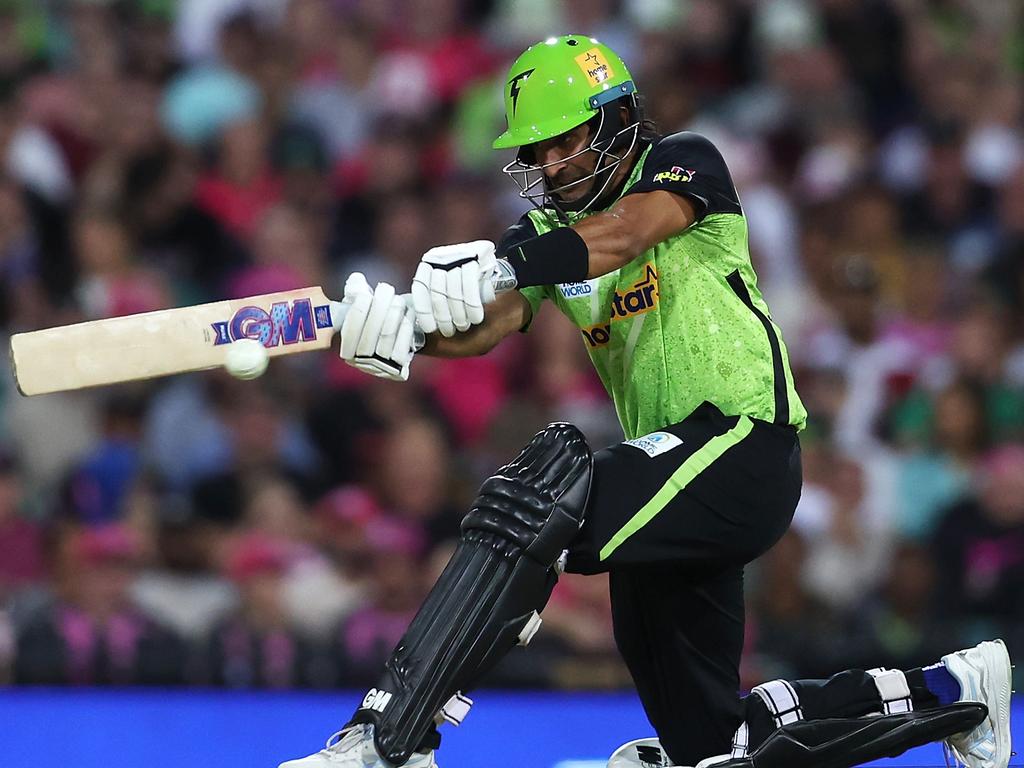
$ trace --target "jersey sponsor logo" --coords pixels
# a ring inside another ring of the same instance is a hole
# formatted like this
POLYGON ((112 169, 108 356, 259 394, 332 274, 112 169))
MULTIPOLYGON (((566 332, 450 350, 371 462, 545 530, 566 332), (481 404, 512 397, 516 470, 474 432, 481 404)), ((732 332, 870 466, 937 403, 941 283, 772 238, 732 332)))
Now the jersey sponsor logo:
POLYGON ((559 284, 558 287, 562 295, 565 299, 569 299, 584 296, 588 296, 593 292, 595 280, 589 280, 581 282, 574 282, 559 284))
POLYGON ((696 174, 696 171, 685 169, 679 166, 673 166, 670 170, 657 173, 653 178, 653 182, 662 182, 666 181, 679 182, 690 182, 696 174))
POLYGON ((647 435, 626 441, 622 444, 637 448, 643 451, 651 458, 657 456, 675 448, 682 444, 682 440, 673 434, 666 432, 654 432, 647 435))
POLYGON ((255 339, 268 348, 317 340, 317 329, 331 328, 332 324, 330 305, 313 306, 310 299, 298 299, 291 302, 275 302, 268 311, 259 306, 246 306, 236 311, 231 319, 212 323, 214 334, 214 345, 226 344, 242 339, 255 339))
POLYGON ((599 85, 613 76, 614 72, 603 54, 599 48, 595 47, 575 57, 576 62, 587 78, 591 86, 599 85))
POLYGON ((603 324, 581 329, 584 338, 590 347, 598 347, 603 346, 609 343, 611 337, 610 333, 611 331, 610 324, 603 324))
POLYGON ((611 304, 611 314, 609 322, 597 324, 588 328, 580 329, 589 346, 598 347, 607 344, 611 337, 611 323, 637 316, 657 308, 659 300, 658 275, 653 265, 649 262, 645 267, 644 278, 625 291, 618 290, 613 294, 611 304))
POLYGON ((645 267, 644 278, 627 291, 616 291, 612 299, 612 307, 611 322, 642 314, 657 308, 659 299, 658 288, 658 275, 652 264, 648 263, 645 267))
POLYGON ((379 712, 383 712, 392 698, 393 694, 384 690, 379 690, 375 688, 371 688, 364 697, 360 708, 379 712))

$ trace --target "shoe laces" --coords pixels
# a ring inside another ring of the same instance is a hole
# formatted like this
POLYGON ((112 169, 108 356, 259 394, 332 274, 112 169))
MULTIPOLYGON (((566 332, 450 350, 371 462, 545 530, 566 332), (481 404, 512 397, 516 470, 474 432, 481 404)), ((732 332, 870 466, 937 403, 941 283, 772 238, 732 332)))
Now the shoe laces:
POLYGON ((364 726, 360 725, 350 727, 340 730, 331 735, 327 741, 322 753, 329 755, 336 754, 340 754, 344 752, 354 745, 362 741, 364 734, 364 726))

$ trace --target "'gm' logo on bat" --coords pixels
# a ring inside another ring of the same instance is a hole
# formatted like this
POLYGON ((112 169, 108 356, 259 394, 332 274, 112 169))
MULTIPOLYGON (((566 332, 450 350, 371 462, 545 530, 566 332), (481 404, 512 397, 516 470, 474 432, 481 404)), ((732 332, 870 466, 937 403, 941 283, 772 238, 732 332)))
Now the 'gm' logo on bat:
POLYGON ((626 291, 616 291, 612 297, 611 315, 609 322, 592 326, 581 330, 589 346, 596 347, 606 345, 611 340, 611 323, 643 314, 657 308, 659 299, 658 276, 653 264, 649 263, 645 266, 644 278, 626 291))
POLYGON ((292 302, 275 302, 268 311, 259 306, 246 306, 236 311, 230 320, 212 323, 215 335, 214 344, 219 345, 246 338, 256 340, 268 348, 316 340, 317 329, 330 328, 332 324, 329 305, 313 306, 309 299, 298 299, 292 302))

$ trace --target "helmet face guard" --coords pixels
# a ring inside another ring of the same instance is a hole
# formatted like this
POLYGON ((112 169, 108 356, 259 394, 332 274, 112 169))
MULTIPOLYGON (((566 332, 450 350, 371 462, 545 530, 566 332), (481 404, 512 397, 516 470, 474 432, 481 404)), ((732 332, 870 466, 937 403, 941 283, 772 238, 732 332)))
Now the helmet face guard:
POLYGON ((630 96, 631 122, 616 130, 618 122, 618 100, 600 105, 598 115, 589 122, 598 121, 587 146, 561 159, 543 164, 535 164, 528 145, 520 148, 515 159, 504 166, 502 170, 519 188, 519 196, 544 212, 553 210, 560 223, 567 223, 590 211, 608 190, 619 166, 630 154, 637 144, 641 124, 635 94, 630 96), (553 186, 545 170, 582 156, 589 152, 596 152, 598 156, 593 172, 566 184, 553 186), (594 179, 593 190, 574 201, 568 202, 561 199, 561 194, 594 179))

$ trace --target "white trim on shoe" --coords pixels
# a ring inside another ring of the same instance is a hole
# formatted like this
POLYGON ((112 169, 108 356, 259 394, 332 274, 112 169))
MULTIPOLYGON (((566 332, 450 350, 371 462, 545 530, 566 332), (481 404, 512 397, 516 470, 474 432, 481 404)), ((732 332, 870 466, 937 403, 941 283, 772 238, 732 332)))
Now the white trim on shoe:
POLYGON ((633 740, 622 745, 614 751, 608 761, 607 768, 675 768, 669 765, 669 759, 657 737, 648 737, 633 740))
MULTIPOLYGON (((690 768, 686 766, 669 765, 669 758, 656 737, 648 737, 627 742, 614 751, 608 762, 607 768, 656 768, 660 766, 664 768, 690 768)), ((725 762, 733 758, 730 754, 724 754, 703 759, 694 768, 705 768, 725 762)))

